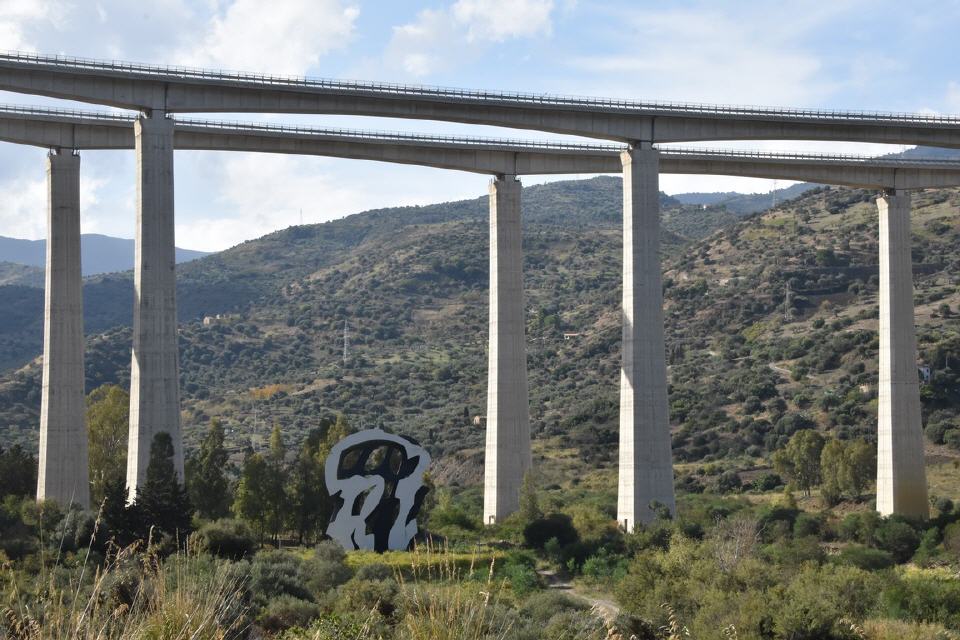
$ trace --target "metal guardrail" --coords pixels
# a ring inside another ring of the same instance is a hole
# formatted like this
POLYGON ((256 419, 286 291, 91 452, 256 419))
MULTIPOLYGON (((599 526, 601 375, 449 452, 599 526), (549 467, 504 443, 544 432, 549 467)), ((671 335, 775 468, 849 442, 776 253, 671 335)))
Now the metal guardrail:
POLYGON ((922 166, 942 166, 946 168, 960 170, 960 157, 956 160, 937 158, 895 158, 887 156, 873 156, 853 154, 827 154, 807 153, 773 152, 754 150, 731 150, 700 148, 677 148, 659 147, 662 156, 675 157, 706 156, 716 156, 726 158, 732 158, 789 161, 807 161, 812 162, 880 165, 897 167, 922 166))
POLYGON ((478 146, 495 146, 521 148, 528 150, 552 150, 605 153, 620 153, 628 147, 621 145, 611 145, 572 143, 506 138, 491 138, 467 136, 452 136, 408 133, 396 131, 318 128, 236 121, 203 120, 179 117, 174 120, 179 124, 189 127, 218 129, 228 129, 240 132, 288 133, 299 135, 317 135, 390 142, 413 142, 478 146))
MULTIPOLYGON (((420 134, 392 131, 305 127, 247 121, 225 121, 177 117, 172 119, 180 126, 215 131, 227 130, 236 132, 271 133, 389 142, 404 142, 482 147, 498 147, 528 151, 565 151, 589 153, 618 154, 628 148, 623 145, 584 144, 520 139, 420 134)), ((830 154, 775 152, 755 150, 730 150, 710 148, 656 146, 662 157, 715 157, 719 159, 752 159, 776 161, 800 161, 910 167, 914 166, 941 167, 960 171, 960 160, 933 158, 897 158, 851 154, 830 154)), ((93 120, 119 126, 130 126, 137 116, 109 112, 51 108, 0 104, 0 117, 5 113, 36 116, 40 118, 61 117, 93 120)))
POLYGON ((0 113, 11 113, 23 115, 32 115, 40 117, 58 116, 63 117, 89 119, 108 121, 119 121, 132 123, 136 119, 135 115, 108 112, 73 109, 37 107, 11 104, 0 104, 0 113))
POLYGON ((597 108, 680 115, 739 116, 821 121, 830 120, 847 122, 880 123, 886 122, 960 125, 960 116, 900 112, 827 110, 681 102, 648 102, 568 95, 473 90, 461 88, 378 82, 341 80, 205 69, 182 66, 170 66, 99 60, 79 57, 43 55, 14 51, 0 53, 0 60, 67 68, 133 73, 161 78, 171 78, 242 82, 281 87, 298 87, 426 98, 447 98, 480 102, 516 103, 522 105, 597 108))

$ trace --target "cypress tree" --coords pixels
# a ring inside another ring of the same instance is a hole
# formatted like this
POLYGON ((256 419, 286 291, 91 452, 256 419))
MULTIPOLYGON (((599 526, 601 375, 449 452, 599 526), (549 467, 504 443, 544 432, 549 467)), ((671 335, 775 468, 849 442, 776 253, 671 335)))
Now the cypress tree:
POLYGON ((157 433, 152 442, 146 474, 146 479, 137 496, 136 505, 140 512, 144 529, 141 533, 149 535, 149 528, 183 538, 191 531, 191 521, 192 509, 186 489, 180 483, 174 466, 174 449, 172 439, 168 432, 157 433))
POLYGON ((229 513, 230 498, 228 481, 226 471, 229 457, 224 444, 226 438, 220 420, 213 419, 201 444, 199 453, 190 461, 188 477, 188 488, 191 501, 201 518, 214 519, 226 517, 229 513))

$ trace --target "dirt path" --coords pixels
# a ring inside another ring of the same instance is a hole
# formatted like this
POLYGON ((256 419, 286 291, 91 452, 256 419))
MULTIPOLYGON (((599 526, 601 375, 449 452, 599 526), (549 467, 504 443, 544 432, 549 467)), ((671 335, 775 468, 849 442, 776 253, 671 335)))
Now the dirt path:
POLYGON ((599 617, 608 623, 612 623, 620 613, 620 609, 615 602, 604 594, 593 594, 570 582, 567 576, 562 576, 554 571, 541 570, 537 573, 545 580, 548 589, 555 589, 564 591, 572 597, 590 605, 599 617))

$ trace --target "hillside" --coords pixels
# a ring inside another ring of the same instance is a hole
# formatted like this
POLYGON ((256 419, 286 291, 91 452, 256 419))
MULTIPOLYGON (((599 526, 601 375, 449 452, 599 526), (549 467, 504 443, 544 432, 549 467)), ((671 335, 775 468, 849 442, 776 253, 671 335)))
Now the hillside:
MULTIPOLYGON (((323 225, 300 227, 241 244, 230 250, 178 268, 178 313, 182 322, 246 308, 262 295, 299 280, 320 267, 338 264, 367 238, 382 238, 414 225, 469 219, 482 222, 488 213, 486 197, 460 202, 421 207, 392 208, 364 213, 323 225)), ((565 224, 571 220, 586 226, 620 224, 621 182, 614 178, 603 178, 582 182, 560 182, 524 190, 526 223, 531 224, 565 224)), ((9 282, 0 282, 0 304, 16 311, 0 319, 0 372, 22 366, 42 352, 43 292, 22 277, 11 277, 9 282)), ((88 335, 131 324, 133 297, 132 272, 93 276, 86 280, 84 291, 85 328, 88 335)), ((696 237, 730 220, 722 209, 685 207, 664 195, 661 201, 665 209, 665 246, 675 247, 685 242, 684 233, 696 237), (686 215, 687 211, 696 216, 695 220, 686 215)))
POLYGON ((44 269, 10 262, 4 262, 0 261, 0 286, 15 285, 39 288, 44 287, 44 269))
MULTIPOLYGON (((84 276, 124 271, 132 269, 134 264, 134 240, 107 236, 99 234, 83 234, 81 238, 82 270, 84 276)), ((0 260, 43 269, 45 265, 46 240, 26 240, 0 236, 0 260)), ((175 256, 177 263, 184 263, 210 254, 205 252, 177 248, 175 256)))
MULTIPOLYGON (((487 292, 486 205, 484 200, 376 211, 321 225, 289 228, 180 268, 181 352, 185 428, 189 447, 212 415, 224 417, 234 451, 250 442, 261 447, 275 421, 294 440, 324 415, 344 411, 357 425, 381 424, 422 438, 438 459, 438 481, 469 484, 479 480, 478 455, 484 433, 471 419, 485 410, 487 292), (198 318, 216 313, 228 315, 205 327, 198 318), (348 361, 343 360, 344 323, 349 331, 348 361)), ((695 242, 665 231, 665 296, 674 444, 681 484, 693 489, 709 480, 682 463, 719 461, 750 474, 797 429, 811 423, 843 435, 874 437, 876 385, 876 217, 873 192, 819 188, 765 213, 749 217, 695 242)), ((618 398, 620 269, 619 180, 611 178, 528 187, 524 192, 525 240, 531 416, 538 452, 549 457, 552 473, 607 486, 615 455, 618 398)), ((914 227, 919 336, 923 360, 934 368, 932 382, 924 387, 925 417, 949 427, 958 425, 955 366, 960 360, 957 281, 960 191, 929 191, 915 197, 914 227)), ((3 440, 35 446, 40 370, 35 362, 0 382, 3 440)), ((88 389, 107 381, 125 382, 129 364, 129 329, 119 327, 89 339, 88 389)), ((680 229, 704 211, 667 205, 664 224, 680 229)), ((104 279, 89 282, 87 297, 122 291, 130 281, 104 279)), ((955 460, 957 451, 931 443, 931 462, 955 460)))

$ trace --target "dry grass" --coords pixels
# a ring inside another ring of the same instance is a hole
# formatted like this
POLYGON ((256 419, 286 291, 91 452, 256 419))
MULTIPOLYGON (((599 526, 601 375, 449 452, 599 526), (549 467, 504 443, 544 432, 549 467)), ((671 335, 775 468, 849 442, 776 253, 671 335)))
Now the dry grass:
POLYGON ((9 566, 2 572, 9 577, 13 603, 0 611, 0 636, 18 640, 226 640, 243 635, 247 627, 242 580, 232 573, 228 564, 191 552, 179 552, 162 562, 154 553, 144 552, 136 545, 123 549, 113 549, 103 567, 91 567, 88 548, 83 561, 64 582, 58 560, 53 569, 40 575, 36 581, 23 584, 9 566))

